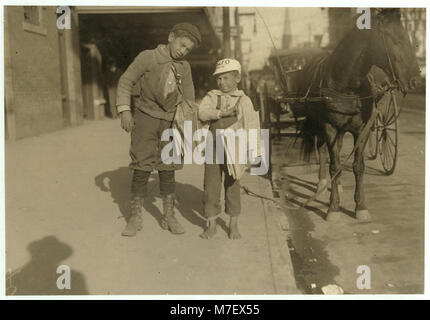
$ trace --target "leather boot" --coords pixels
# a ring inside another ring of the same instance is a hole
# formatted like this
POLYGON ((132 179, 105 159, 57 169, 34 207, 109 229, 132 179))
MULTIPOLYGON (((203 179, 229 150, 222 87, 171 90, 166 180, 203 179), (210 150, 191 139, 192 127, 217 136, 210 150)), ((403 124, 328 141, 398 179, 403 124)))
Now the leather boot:
POLYGON ((129 219, 125 228, 122 233, 122 236, 129 236, 131 237, 136 235, 136 232, 142 229, 142 211, 143 199, 139 197, 136 197, 131 200, 130 204, 131 210, 131 215, 129 219))
POLYGON ((186 233, 184 229, 177 220, 174 216, 174 203, 175 195, 173 194, 170 194, 162 196, 163 204, 163 216, 161 222, 161 227, 166 230, 168 229, 171 233, 176 234, 181 234, 186 233))

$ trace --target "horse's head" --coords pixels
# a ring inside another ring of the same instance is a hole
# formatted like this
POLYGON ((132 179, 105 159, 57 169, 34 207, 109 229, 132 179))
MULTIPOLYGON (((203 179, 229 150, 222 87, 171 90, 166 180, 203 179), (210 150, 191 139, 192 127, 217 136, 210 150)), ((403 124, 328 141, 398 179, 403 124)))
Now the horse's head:
POLYGON ((415 88, 420 78, 420 73, 414 49, 411 44, 408 34, 402 24, 401 19, 400 9, 381 9, 375 17, 377 22, 372 24, 374 35, 372 42, 372 57, 374 64, 383 69, 392 81, 397 81, 400 89, 404 94, 410 90, 415 88))

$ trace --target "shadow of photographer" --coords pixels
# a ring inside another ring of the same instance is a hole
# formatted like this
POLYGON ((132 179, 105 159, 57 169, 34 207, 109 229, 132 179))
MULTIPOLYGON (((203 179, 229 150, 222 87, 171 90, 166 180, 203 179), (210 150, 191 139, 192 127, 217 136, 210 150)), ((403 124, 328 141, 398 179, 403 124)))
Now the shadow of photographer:
POLYGON ((6 284, 6 295, 85 295, 89 294, 86 285, 85 278, 83 274, 67 267, 67 272, 63 268, 59 268, 65 260, 73 254, 72 248, 67 244, 58 240, 55 236, 47 236, 37 241, 32 242, 26 247, 31 255, 30 261, 23 266, 7 273, 6 284), (64 283, 69 283, 70 287, 64 287, 64 283), (68 281, 63 281, 66 277, 70 277, 68 281))

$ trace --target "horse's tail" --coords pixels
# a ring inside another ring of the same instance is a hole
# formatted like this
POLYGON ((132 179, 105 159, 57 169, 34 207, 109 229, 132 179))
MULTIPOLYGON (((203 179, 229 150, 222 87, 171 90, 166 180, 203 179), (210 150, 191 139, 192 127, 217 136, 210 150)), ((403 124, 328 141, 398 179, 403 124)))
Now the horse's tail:
POLYGON ((301 141, 300 148, 300 156, 301 160, 305 162, 309 162, 312 154, 315 152, 315 146, 321 144, 324 139, 323 131, 320 124, 316 121, 310 117, 306 117, 299 127, 298 132, 298 137, 301 141))

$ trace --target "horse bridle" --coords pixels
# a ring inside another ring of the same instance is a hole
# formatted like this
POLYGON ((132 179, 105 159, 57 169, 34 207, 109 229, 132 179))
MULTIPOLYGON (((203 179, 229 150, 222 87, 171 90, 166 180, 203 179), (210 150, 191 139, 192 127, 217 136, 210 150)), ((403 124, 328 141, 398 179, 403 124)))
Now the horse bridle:
POLYGON ((383 22, 382 21, 378 19, 378 31, 381 32, 383 40, 384 47, 388 62, 389 66, 389 67, 393 81, 398 89, 402 88, 401 87, 400 85, 401 85, 400 81, 397 77, 394 71, 394 68, 392 62, 387 45, 384 30, 380 27, 383 26, 383 22))

